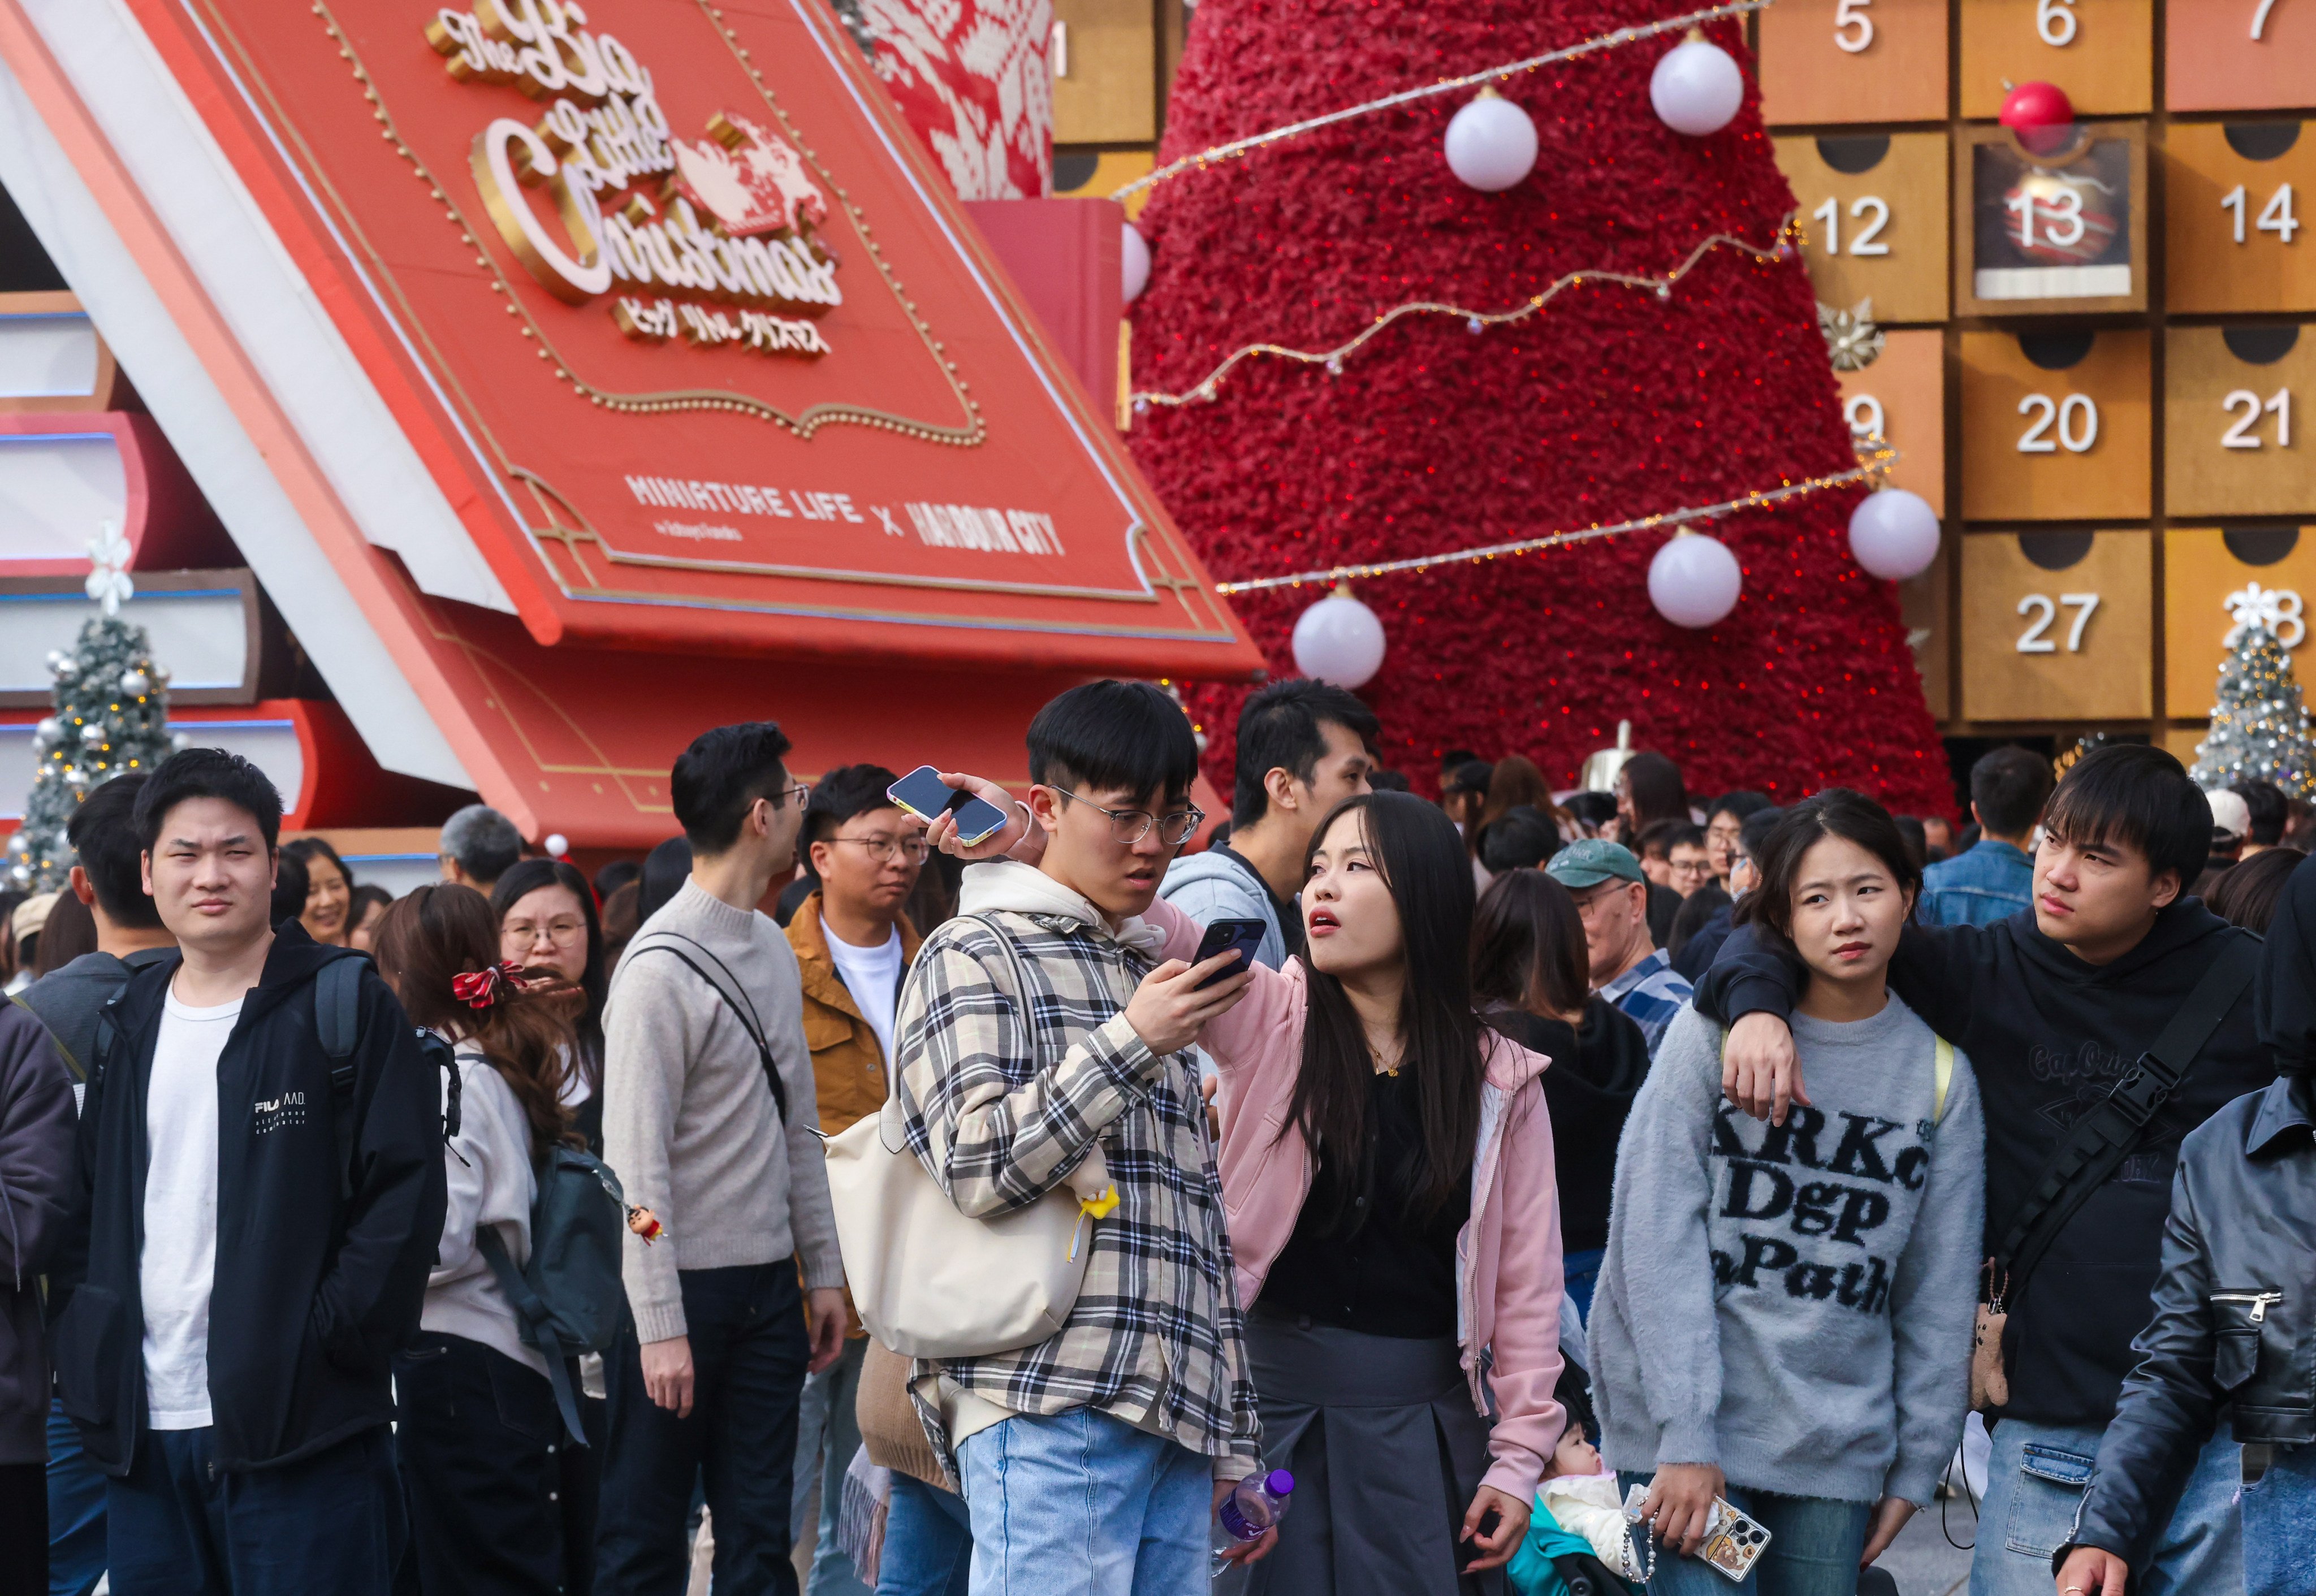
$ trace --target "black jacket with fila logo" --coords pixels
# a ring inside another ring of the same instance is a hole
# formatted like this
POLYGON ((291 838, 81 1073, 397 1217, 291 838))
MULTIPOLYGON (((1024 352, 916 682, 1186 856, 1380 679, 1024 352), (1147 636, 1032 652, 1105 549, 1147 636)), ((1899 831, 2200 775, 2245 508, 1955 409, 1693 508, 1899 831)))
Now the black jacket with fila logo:
MULTIPOLYGON (((259 984, 248 993, 218 1064, 218 1164, 216 1261, 209 1314, 208 1368, 217 1467, 239 1471, 291 1463, 393 1417, 387 1357, 415 1332, 447 1203, 438 1077, 402 1007, 373 969, 360 972, 354 1048, 343 1061, 330 1058, 319 1036, 315 985, 325 965, 361 954, 315 943, 293 920, 279 926, 259 984), (340 1098, 332 1071, 351 1065, 350 1089, 340 1098)), ((79 1128, 82 1159, 59 1288, 67 1293, 53 1345, 58 1395, 92 1456, 116 1476, 129 1470, 147 1418, 139 1279, 149 1139, 170 1130, 147 1122, 148 1088, 166 993, 182 960, 174 955, 138 970, 112 1003, 113 1038, 91 1077, 79 1128)))

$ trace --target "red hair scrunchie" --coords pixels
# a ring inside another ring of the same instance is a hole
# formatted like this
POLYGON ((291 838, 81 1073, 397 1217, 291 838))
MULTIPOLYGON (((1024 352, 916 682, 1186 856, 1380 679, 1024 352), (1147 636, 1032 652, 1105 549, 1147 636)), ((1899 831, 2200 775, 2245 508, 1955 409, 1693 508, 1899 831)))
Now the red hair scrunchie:
POLYGON ((509 960, 477 971, 459 974, 453 978, 451 988, 453 996, 475 1009, 487 1008, 497 1003, 508 989, 522 991, 526 985, 521 967, 509 960))

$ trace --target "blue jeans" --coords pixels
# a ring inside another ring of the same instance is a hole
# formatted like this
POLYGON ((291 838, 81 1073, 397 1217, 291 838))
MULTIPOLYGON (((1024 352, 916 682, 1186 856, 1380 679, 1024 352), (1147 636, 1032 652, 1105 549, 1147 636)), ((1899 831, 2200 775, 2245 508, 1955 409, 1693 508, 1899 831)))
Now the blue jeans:
POLYGON ((653 1403, 644 1386, 638 1343, 631 1328, 604 1359, 610 1428, 601 1481, 595 1586, 598 1596, 683 1596, 690 1565, 686 1536, 695 1482, 703 1476, 715 1533, 713 1583, 718 1596, 795 1596, 799 1587, 790 1557, 789 1520, 798 1402, 810 1354, 796 1267, 786 1258, 769 1264, 679 1271, 695 1379, 694 1406, 682 1419, 653 1403))
POLYGON ((816 1476, 821 1491, 815 1552, 806 1584, 807 1596, 869 1596, 837 1539, 844 1477, 860 1445, 856 1413, 858 1386, 867 1343, 865 1339, 849 1339, 838 1362, 806 1379, 800 1400, 791 1518, 791 1536, 801 1535, 803 1515, 816 1476))
POLYGON ((962 1498, 895 1472, 892 1483, 876 1596, 969 1596, 973 1541, 968 1511, 962 1498))
MULTIPOLYGON (((2053 1554, 2070 1540, 2105 1427, 2047 1425, 2005 1418, 1991 1428, 1992 1449, 1972 1568, 1971 1596, 2053 1596, 2053 1554)), ((2205 1446, 2149 1569, 2135 1571, 2134 1589, 2142 1596, 2208 1596, 2243 1590, 2242 1528, 2235 1500, 2240 1486, 2240 1449, 2223 1433, 2205 1446)))
POLYGON ((2316 1443, 2276 1449, 2272 1462, 2259 1480, 2244 1487, 2241 1500, 2245 1596, 2304 1596, 2316 1562, 2316 1443))
POLYGON ((972 1435, 958 1452, 974 1538, 970 1596, 1197 1596, 1208 1589, 1212 1475, 1210 1459, 1104 1413, 1081 1407, 1052 1416, 1019 1415, 972 1435))
MULTIPOLYGON (((1724 1499, 1760 1524, 1772 1537, 1765 1552, 1737 1586, 1706 1563, 1659 1547, 1648 1596, 1725 1596, 1733 1590, 1750 1591, 1771 1596, 1856 1596, 1859 1565, 1872 1511, 1872 1504, 1784 1495, 1733 1485, 1724 1486, 1724 1499)), ((1627 1495, 1634 1485, 1650 1484, 1651 1475, 1620 1471, 1619 1485, 1627 1495)))
POLYGON ((1576 1306, 1580 1315, 1588 1321, 1599 1274, 1605 1254, 1605 1248, 1578 1251, 1565 1254, 1563 1261, 1564 1294, 1576 1306))
POLYGON ((49 1596, 89 1596, 106 1571, 106 1478, 102 1469, 86 1457, 76 1428, 63 1414, 59 1404, 52 1404, 48 1424, 49 1596))
POLYGON ((407 1536, 389 1432, 379 1425, 296 1464, 245 1472, 213 1473, 212 1429, 149 1431, 139 1441, 128 1476, 107 1481, 111 1591, 117 1596, 387 1596, 407 1536))

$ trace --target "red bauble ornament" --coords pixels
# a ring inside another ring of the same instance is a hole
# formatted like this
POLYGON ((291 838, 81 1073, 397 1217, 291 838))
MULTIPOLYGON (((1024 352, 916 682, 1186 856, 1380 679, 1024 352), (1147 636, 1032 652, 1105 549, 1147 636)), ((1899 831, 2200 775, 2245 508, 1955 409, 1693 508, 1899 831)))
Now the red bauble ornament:
POLYGON ((2075 117, 2069 97, 2055 84, 2033 80, 2012 88, 2006 96, 1999 118, 2002 125, 2012 129, 2024 147, 2035 154, 2049 154, 2062 147, 2070 138, 2075 117))

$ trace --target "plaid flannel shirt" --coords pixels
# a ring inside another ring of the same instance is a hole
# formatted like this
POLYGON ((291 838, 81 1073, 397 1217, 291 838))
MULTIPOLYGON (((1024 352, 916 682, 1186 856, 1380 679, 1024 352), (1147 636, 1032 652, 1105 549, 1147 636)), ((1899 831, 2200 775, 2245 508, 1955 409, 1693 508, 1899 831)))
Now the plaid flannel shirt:
POLYGON ((1650 1057, 1653 1058, 1669 1026, 1691 998, 1691 984, 1672 969, 1666 951, 1659 948, 1628 971, 1598 989, 1598 994, 1640 1024, 1650 1057))
POLYGON ((1002 911, 952 919, 925 940, 901 999, 898 1094, 908 1142, 930 1172, 966 1214, 999 1214, 1026 1206, 1064 1181, 1098 1140, 1120 1203, 1094 1226, 1085 1279, 1064 1328, 1042 1343, 981 1359, 917 1362, 912 1387, 930 1439, 954 1473, 956 1465, 939 1410, 922 1392, 934 1373, 1011 1413, 1047 1415, 1087 1405, 1250 1473, 1260 1469, 1260 1426, 1216 1166, 1192 1054, 1153 1055, 1122 1012, 1153 961, 1098 927, 1063 917, 1002 911), (1014 967, 990 923, 1006 928, 1029 985, 1029 1024, 1013 998, 1014 967))

